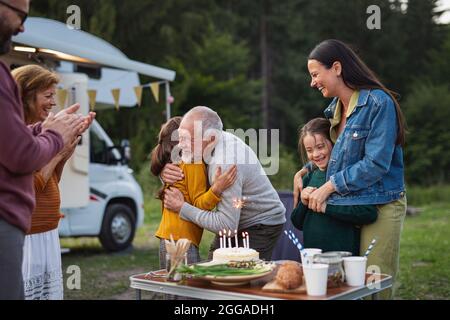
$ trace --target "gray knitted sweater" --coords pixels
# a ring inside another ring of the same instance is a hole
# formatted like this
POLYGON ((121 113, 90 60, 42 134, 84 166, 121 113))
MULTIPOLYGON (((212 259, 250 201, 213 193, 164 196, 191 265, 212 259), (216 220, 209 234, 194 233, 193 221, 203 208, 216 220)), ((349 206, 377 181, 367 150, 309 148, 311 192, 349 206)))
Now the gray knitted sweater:
POLYGON ((215 233, 221 230, 242 230, 258 224, 269 225, 285 224, 285 209, 276 191, 273 187, 265 173, 254 151, 240 139, 231 133, 223 132, 214 150, 210 161, 207 160, 209 180, 212 185, 217 166, 220 166, 224 173, 232 164, 237 164, 237 180, 232 186, 222 193, 222 199, 214 211, 207 211, 199 209, 185 202, 180 212, 180 217, 215 233), (244 202, 242 209, 238 204, 239 200, 244 202))

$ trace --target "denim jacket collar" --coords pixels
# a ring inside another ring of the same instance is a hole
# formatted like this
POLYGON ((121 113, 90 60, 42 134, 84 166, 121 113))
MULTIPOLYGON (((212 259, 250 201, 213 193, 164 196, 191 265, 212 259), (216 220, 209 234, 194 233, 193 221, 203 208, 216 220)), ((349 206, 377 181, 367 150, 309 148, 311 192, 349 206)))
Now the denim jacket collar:
POLYGON ((356 107, 363 106, 365 106, 367 104, 370 92, 370 90, 368 89, 361 89, 360 92, 357 104, 356 103, 356 107))
MULTIPOLYGON (((358 101, 355 107, 359 107, 364 106, 367 104, 370 92, 370 89, 361 89, 359 95, 358 101)), ((328 120, 329 119, 333 118, 335 111, 336 106, 338 101, 338 97, 335 97, 329 105, 324 111, 325 116, 328 120)))

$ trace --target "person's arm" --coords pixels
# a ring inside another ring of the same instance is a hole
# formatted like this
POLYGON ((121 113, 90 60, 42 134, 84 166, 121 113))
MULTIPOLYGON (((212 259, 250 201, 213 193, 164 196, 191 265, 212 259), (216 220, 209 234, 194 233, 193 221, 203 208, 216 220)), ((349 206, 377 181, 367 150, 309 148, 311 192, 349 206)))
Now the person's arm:
POLYGON ((36 191, 43 191, 51 177, 56 173, 56 178, 58 182, 60 181, 63 169, 65 164, 70 157, 73 153, 77 144, 81 140, 80 136, 69 145, 64 146, 63 150, 59 153, 45 166, 39 171, 34 174, 35 188, 36 191))
POLYGON ((378 104, 373 104, 371 127, 365 142, 365 155, 361 160, 338 172, 330 177, 330 182, 333 184, 335 191, 342 195, 346 195, 352 192, 367 188, 381 179, 389 170, 396 142, 397 134, 397 116, 394 104, 392 99, 386 97, 385 102, 378 104))
POLYGON ((34 174, 35 188, 36 191, 43 191, 45 188, 48 182, 52 176, 55 172, 55 169, 62 158, 58 155, 54 157, 51 161, 40 170, 38 171, 34 174))
POLYGON ((33 175, 33 179, 34 189, 36 193, 39 192, 43 192, 47 184, 48 180, 45 180, 41 172, 42 171, 36 171, 33 175))
POLYGON ((297 205, 299 201, 300 194, 302 191, 304 186, 303 181, 303 177, 308 174, 309 171, 310 173, 309 166, 310 162, 308 162, 305 166, 294 175, 293 184, 293 204, 294 208, 298 206, 297 205))
MULTIPOLYGON (((222 201, 219 202, 217 206, 217 211, 213 212, 199 209, 185 202, 182 206, 180 212, 180 217, 196 224, 201 227, 216 233, 223 229, 230 230, 237 230, 239 225, 241 209, 235 207, 233 200, 242 198, 243 177, 243 173, 240 167, 238 165, 237 177, 236 182, 229 188, 222 193, 222 201)), ((209 170, 215 170, 215 166, 211 165, 209 170)), ((222 169, 225 170, 229 168, 222 164, 222 169)))
POLYGON ((181 181, 184 177, 183 171, 182 171, 178 165, 170 163, 169 163, 164 166, 164 167, 159 177, 163 185, 165 184, 172 185, 179 181, 181 181))
MULTIPOLYGON (((183 167, 183 171, 185 178, 186 185, 185 187, 189 197, 192 201, 192 205, 200 209, 205 210, 213 210, 220 201, 222 199, 212 191, 211 188, 208 189, 207 173, 204 164, 185 164, 183 167)), ((177 184, 174 185, 177 187, 177 184)))
POLYGON ((39 135, 42 131, 42 122, 40 122, 30 125, 28 125, 28 128, 30 128, 33 136, 35 136, 39 135))
POLYGON ((304 222, 308 208, 308 207, 302 204, 304 203, 300 202, 299 202, 297 207, 295 208, 291 214, 291 221, 294 226, 295 227, 300 230, 304 230, 303 229, 304 222))
MULTIPOLYGON (((295 208, 291 214, 291 221, 296 228, 300 230, 303 230, 303 226, 306 215, 308 208, 307 204, 305 204, 300 200, 295 208)), ((302 177, 302 184, 305 188, 301 191, 304 192, 310 193, 312 191, 308 191, 308 186, 311 176, 309 173, 302 177)))
POLYGON ((61 152, 58 155, 61 159, 55 168, 55 172, 57 177, 58 183, 61 179, 61 178, 63 171, 65 165, 68 160, 73 154, 77 146, 81 139, 81 136, 79 136, 69 145, 65 146, 61 152))
POLYGON ((57 178, 58 183, 60 182, 62 175, 64 167, 68 159, 67 157, 67 159, 62 159, 57 165, 56 164, 55 171, 57 178))
MULTIPOLYGON (((215 208, 217 204, 221 201, 221 196, 224 191, 234 184, 236 180, 237 176, 237 169, 236 164, 229 169, 223 173, 220 166, 216 168, 216 171, 213 184, 207 191, 202 194, 198 195, 193 195, 194 199, 193 205, 201 209, 211 210, 215 208)), ((202 175, 196 175, 205 179, 204 184, 204 188, 207 188, 208 184, 207 179, 206 168, 203 164, 202 169, 202 175)))
POLYGON ((334 205, 326 204, 325 214, 333 218, 338 220, 356 225, 363 225, 370 224, 376 221, 378 215, 376 206, 372 205, 354 205, 350 206, 344 205, 334 205))

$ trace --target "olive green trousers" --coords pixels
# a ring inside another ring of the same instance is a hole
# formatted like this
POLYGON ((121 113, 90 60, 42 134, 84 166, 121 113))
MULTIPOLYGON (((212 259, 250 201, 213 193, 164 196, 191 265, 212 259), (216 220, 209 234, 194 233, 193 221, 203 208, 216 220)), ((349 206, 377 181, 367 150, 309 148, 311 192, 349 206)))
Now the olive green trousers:
POLYGON ((400 239, 406 212, 407 203, 406 196, 404 196, 398 200, 387 204, 377 206, 378 210, 378 217, 375 223, 363 226, 361 230, 361 256, 365 253, 372 240, 376 237, 377 241, 375 246, 368 257, 367 266, 370 270, 378 270, 383 274, 387 274, 392 276, 393 284, 392 289, 386 290, 380 293, 379 297, 382 299, 392 299, 394 295, 396 287, 399 284, 395 282, 398 273, 399 265, 399 261, 400 239))

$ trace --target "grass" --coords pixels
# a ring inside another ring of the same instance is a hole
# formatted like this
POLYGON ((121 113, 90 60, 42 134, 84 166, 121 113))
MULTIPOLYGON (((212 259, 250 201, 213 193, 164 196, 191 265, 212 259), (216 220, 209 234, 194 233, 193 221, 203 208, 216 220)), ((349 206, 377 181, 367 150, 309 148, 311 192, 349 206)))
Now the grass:
POLYGON ((400 259, 400 269, 399 282, 400 286, 395 296, 400 299, 450 299, 450 235, 449 233, 450 203, 440 203, 423 207, 424 211, 418 216, 414 217, 408 217, 405 222, 401 240, 400 259))
MULTIPOLYGON (((428 189, 418 188, 408 188, 408 201, 416 206, 420 206, 423 210, 418 216, 406 217, 401 240, 399 286, 395 299, 450 299, 450 254, 449 250, 450 238, 450 201, 443 196, 450 194, 450 186, 445 186, 428 189)), ((159 242, 154 236, 160 217, 160 202, 149 197, 146 201, 146 210, 145 224, 137 232, 132 248, 120 253, 108 254, 102 248, 98 240, 94 238, 61 239, 62 247, 69 248, 71 252, 63 255, 63 265, 64 281, 68 280, 70 275, 65 272, 70 265, 78 265, 81 270, 81 290, 68 290, 65 285, 65 299, 134 299, 134 293, 129 287, 129 275, 150 271, 159 268, 159 258, 158 254, 159 242)), ((205 231, 200 250, 202 258, 206 258, 210 243, 213 237, 211 233, 205 231)), ((143 299, 162 299, 160 294, 143 293, 143 299)))

